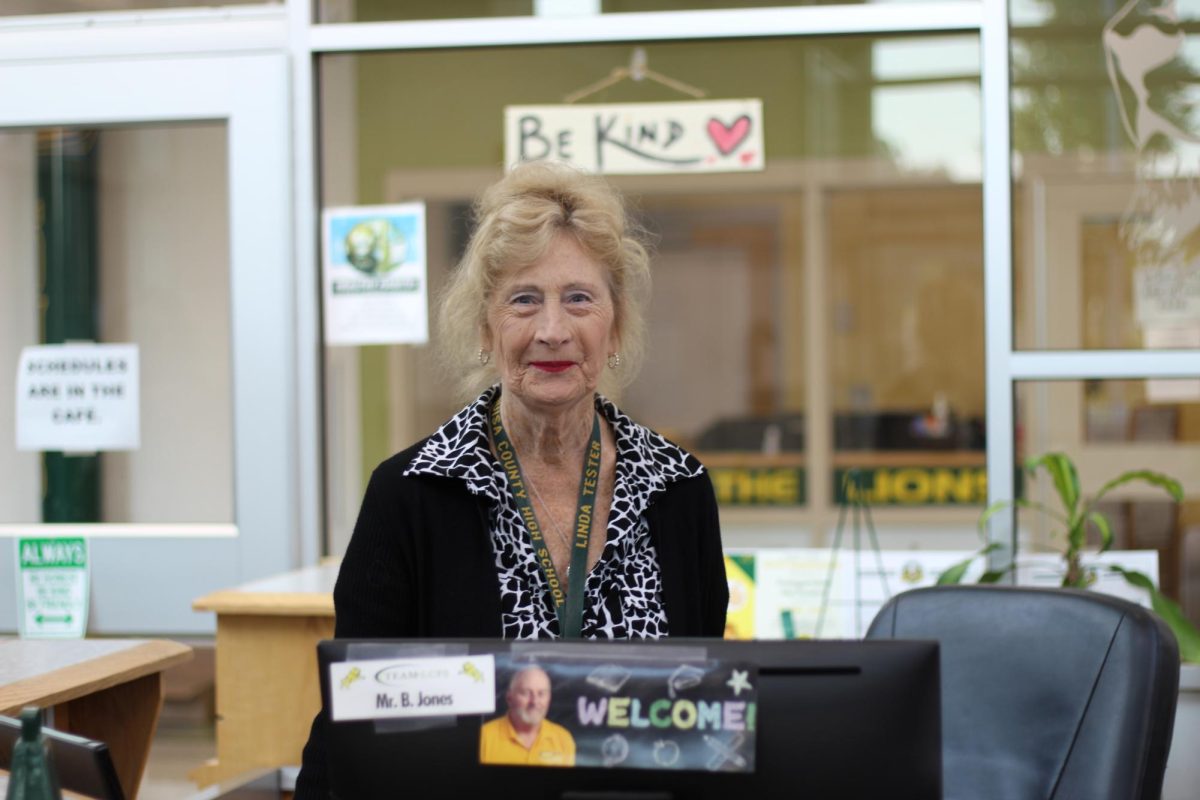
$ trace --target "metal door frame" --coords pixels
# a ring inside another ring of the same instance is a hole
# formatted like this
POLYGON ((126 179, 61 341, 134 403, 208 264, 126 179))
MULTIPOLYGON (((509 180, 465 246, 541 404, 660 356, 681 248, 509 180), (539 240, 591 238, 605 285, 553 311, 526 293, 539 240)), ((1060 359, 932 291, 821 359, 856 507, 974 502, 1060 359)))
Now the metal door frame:
MULTIPOLYGON (((0 31, 0 128, 219 121, 225 124, 228 140, 231 348, 234 523, 182 524, 0 525, 0 538, 34 535, 82 535, 92 540, 92 633, 211 633, 213 618, 191 611, 191 601, 201 594, 294 568, 300 563, 298 527, 300 488, 296 441, 299 428, 296 338, 297 277, 293 266, 291 117, 286 9, 280 6, 247 9, 30 18, 6 21, 0 31)), ((0 628, 15 629, 15 596, 0 592, 0 628)), ((13 548, 0 545, 0 574, 13 575, 13 548)))

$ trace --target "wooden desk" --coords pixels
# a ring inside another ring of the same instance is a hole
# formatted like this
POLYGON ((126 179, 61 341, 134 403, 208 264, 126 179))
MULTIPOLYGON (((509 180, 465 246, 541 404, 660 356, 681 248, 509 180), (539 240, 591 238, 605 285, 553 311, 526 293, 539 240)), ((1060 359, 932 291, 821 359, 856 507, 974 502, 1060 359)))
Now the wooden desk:
POLYGON ((32 705, 53 710, 53 728, 105 742, 109 747, 118 776, 127 796, 135 799, 143 775, 162 702, 161 670, 191 658, 191 648, 175 642, 152 640, 38 640, 0 639, 0 715, 17 716, 23 707, 32 705))
POLYGON ((321 705, 316 658, 316 642, 333 637, 334 619, 332 592, 339 565, 332 564, 305 569, 213 593, 193 601, 193 609, 217 613, 216 662, 217 757, 190 773, 189 777, 202 787, 243 774, 251 769, 298 765, 314 717, 321 705))

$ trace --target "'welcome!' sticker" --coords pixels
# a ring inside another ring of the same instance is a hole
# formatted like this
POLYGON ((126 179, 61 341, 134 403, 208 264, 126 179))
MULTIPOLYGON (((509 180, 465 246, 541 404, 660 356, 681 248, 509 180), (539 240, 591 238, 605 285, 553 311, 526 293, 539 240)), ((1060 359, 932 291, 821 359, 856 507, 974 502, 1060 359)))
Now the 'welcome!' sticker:
POLYGON ((498 764, 750 772, 754 771, 757 722, 757 672, 754 665, 706 660, 692 662, 548 657, 535 660, 517 659, 497 655, 497 714, 481 727, 480 762, 498 764))

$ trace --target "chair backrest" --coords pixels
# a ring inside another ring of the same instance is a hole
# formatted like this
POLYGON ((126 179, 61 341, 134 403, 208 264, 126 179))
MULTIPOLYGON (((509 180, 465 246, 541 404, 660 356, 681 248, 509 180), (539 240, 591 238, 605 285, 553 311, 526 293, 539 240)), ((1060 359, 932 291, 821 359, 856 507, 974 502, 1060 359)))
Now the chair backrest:
POLYGON ((1158 800, 1173 729, 1179 678, 1179 652, 1173 634, 1159 618, 1138 605, 1103 594, 1078 590, 977 586, 951 586, 913 590, 893 597, 873 620, 866 638, 935 638, 941 643, 944 799, 1033 800, 1158 800))
MULTIPOLYGON (((109 749, 105 743, 43 727, 41 733, 48 746, 60 787, 64 790, 100 800, 124 800, 125 796, 119 781, 109 749)), ((21 737, 21 720, 0 715, 0 769, 12 770, 12 750, 21 737)))

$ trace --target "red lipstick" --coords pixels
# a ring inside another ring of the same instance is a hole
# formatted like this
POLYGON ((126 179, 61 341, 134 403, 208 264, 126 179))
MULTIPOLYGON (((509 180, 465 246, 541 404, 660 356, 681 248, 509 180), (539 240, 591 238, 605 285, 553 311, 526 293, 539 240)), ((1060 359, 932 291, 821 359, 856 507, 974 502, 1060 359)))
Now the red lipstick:
POLYGON ((568 361, 532 361, 531 366, 542 371, 553 373, 563 372, 572 366, 574 362, 568 361))

